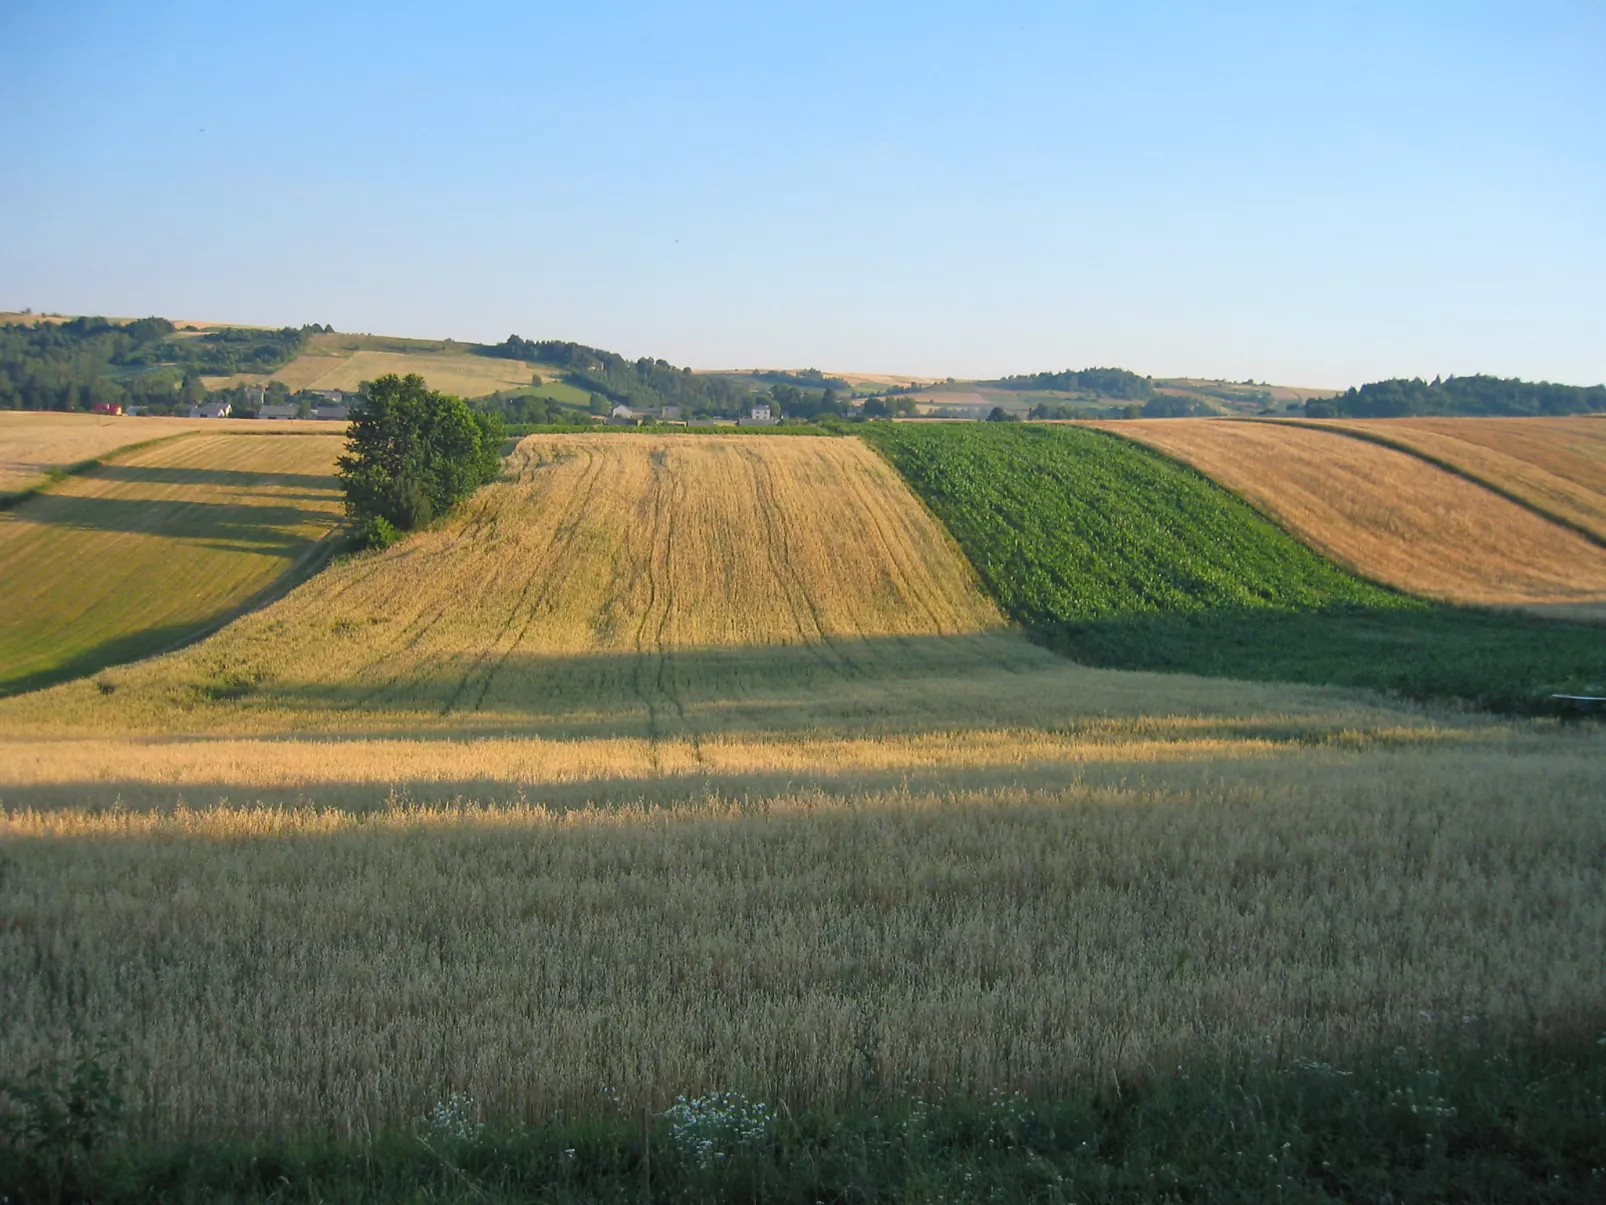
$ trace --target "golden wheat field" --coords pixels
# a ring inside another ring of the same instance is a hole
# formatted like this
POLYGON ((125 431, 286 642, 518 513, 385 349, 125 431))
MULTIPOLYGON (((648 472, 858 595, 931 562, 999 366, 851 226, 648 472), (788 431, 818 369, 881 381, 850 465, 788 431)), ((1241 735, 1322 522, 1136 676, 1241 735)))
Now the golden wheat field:
POLYGON ((1287 424, 1176 419, 1099 424, 1187 463, 1249 500, 1313 547, 1363 575, 1413 593, 1465 604, 1518 607, 1540 613, 1590 619, 1606 617, 1606 548, 1499 495, 1410 454, 1330 431, 1287 424))
POLYGON ((1594 416, 1565 418, 1417 418, 1352 421, 1326 424, 1379 437, 1420 451, 1606 540, 1606 421, 1594 416))
MULTIPOLYGON (((0 496, 38 486, 54 470, 104 456, 115 450, 192 431, 261 430, 250 420, 209 420, 139 416, 106 416, 70 413, 0 411, 0 496)), ((281 424, 284 429, 329 431, 327 425, 295 422, 281 424)))
POLYGON ((115 1052, 137 1137, 373 1133, 462 1090, 495 1115, 663 1107, 678 1094, 734 1088, 777 1103, 827 1103, 926 1091, 1053 1090, 1090 1077, 1116 1082, 1207 1051, 1331 1052, 1453 1028, 1490 1032, 1594 1024, 1601 1013, 1599 951, 1606 943, 1606 745, 1600 731, 1413 706, 1343 690, 1088 669, 1049 654, 1003 624, 946 535, 884 462, 855 439, 537 436, 520 443, 505 474, 444 523, 382 553, 346 560, 192 648, 0 703, 0 1074, 101 1042, 115 1052))
POLYGON ((141 448, 29 498, 0 517, 0 691, 14 690, 157 651, 222 618, 296 567, 340 520, 341 498, 332 470, 342 442, 336 435, 195 433, 141 448))

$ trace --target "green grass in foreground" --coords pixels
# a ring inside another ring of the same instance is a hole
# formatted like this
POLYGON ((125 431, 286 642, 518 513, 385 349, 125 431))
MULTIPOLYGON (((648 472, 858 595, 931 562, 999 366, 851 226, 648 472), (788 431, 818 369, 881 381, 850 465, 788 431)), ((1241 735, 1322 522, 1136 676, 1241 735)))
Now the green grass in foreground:
POLYGON ((790 1113, 729 1096, 688 1102, 655 1116, 478 1123, 467 1103, 445 1105, 410 1131, 375 1135, 372 1140, 237 1141, 161 1148, 111 1142, 84 1147, 63 1133, 50 1145, 0 1147, 0 1199, 123 1202, 266 1201, 512 1201, 817 1202, 925 1201, 1160 1202, 1568 1202, 1606 1199, 1606 1038, 1587 1036, 1544 1046, 1441 1042, 1415 1052, 1384 1048, 1346 1065, 1246 1057, 1236 1064, 1200 1064, 1134 1084, 1108 1084, 1067 1098, 909 1099, 845 1112, 790 1113))
POLYGON ((1086 664, 1243 678, 1370 687, 1414 698, 1458 699, 1500 711, 1548 712, 1551 692, 1584 690, 1606 683, 1606 634, 1599 627, 1446 606, 1408 597, 1350 574, 1311 550, 1232 494, 1193 470, 1144 447, 1097 430, 1039 426, 879 425, 864 431, 946 524, 1001 607, 1045 643, 1086 664))

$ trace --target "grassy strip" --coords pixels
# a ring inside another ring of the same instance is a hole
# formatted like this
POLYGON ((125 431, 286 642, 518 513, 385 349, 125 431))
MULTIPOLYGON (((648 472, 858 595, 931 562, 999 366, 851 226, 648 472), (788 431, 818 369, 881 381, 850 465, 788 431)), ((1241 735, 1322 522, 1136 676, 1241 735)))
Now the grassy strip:
POLYGON ((1544 519, 1573 531, 1598 546, 1606 547, 1606 539, 1588 527, 1558 513, 1500 484, 1485 478, 1455 463, 1407 443, 1382 434, 1312 421, 1277 419, 1240 420, 1243 421, 1267 421, 1336 434, 1381 446, 1412 456, 1480 487, 1486 489, 1544 519))
POLYGON ((655 1114, 476 1123, 470 1101, 447 1101, 409 1132, 381 1133, 370 1139, 237 1140, 182 1146, 19 1147, 0 1160, 0 1192, 13 1200, 92 1200, 106 1202, 285 1201, 652 1201, 675 1202, 1066 1201, 1105 1202, 1218 1201, 1571 1202, 1606 1194, 1606 1040, 1585 1036, 1542 1046, 1441 1042, 1415 1052, 1383 1049, 1339 1066, 1308 1060, 1203 1061, 1141 1083, 1090 1086, 1049 1099, 1014 1093, 983 1099, 898 1099, 840 1112, 773 1110, 735 1096, 709 1097, 655 1114))
POLYGON ((1315 553, 1241 499, 1183 464, 1109 433, 1065 426, 890 425, 865 431, 949 528, 999 605, 1047 644, 1087 664, 1243 678, 1370 687, 1420 699, 1456 699, 1499 711, 1551 713, 1553 692, 1586 692, 1606 680, 1606 641, 1597 627, 1427 603, 1357 577, 1315 553))

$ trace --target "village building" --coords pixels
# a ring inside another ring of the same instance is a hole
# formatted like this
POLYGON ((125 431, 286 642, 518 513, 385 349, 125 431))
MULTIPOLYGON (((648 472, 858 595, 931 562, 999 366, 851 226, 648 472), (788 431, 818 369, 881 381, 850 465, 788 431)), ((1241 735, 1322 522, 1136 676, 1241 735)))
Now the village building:
POLYGON ((258 413, 258 418, 269 420, 283 420, 294 419, 299 416, 300 407, 293 403, 264 403, 259 406, 258 413))
POLYGON ((204 402, 189 408, 188 417, 193 418, 214 418, 219 419, 229 417, 232 412, 232 405, 227 402, 204 402))
POLYGON ((739 426, 772 426, 778 423, 778 417, 774 416, 771 404, 766 402, 757 402, 752 405, 748 415, 737 420, 739 426))

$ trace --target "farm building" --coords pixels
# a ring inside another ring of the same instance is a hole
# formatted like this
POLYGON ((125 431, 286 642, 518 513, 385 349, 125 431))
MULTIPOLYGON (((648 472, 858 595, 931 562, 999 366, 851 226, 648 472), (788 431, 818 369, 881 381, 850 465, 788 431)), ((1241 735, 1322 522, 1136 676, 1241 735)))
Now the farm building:
POLYGON ((752 405, 748 416, 738 419, 738 426, 763 426, 776 425, 779 420, 775 417, 771 404, 766 402, 759 402, 752 405))
POLYGON ((227 402, 206 402, 190 407, 187 417, 194 418, 228 418, 232 412, 232 405, 227 402))
POLYGON ((125 411, 123 404, 112 402, 97 402, 92 404, 91 409, 93 413, 107 415, 123 415, 125 411))
POLYGON ((294 419, 299 416, 299 406, 292 403, 263 403, 258 410, 258 417, 267 420, 283 420, 294 419))

